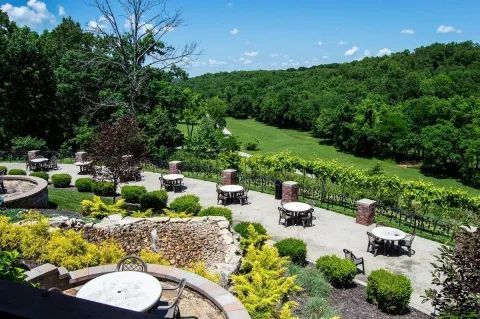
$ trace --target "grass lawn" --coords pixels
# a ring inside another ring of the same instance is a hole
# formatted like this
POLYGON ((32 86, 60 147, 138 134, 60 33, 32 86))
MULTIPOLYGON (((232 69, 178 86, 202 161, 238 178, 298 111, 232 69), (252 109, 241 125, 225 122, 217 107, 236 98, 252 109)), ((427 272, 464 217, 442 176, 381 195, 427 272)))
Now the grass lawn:
MULTIPOLYGON (((74 188, 63 189, 59 188, 48 188, 49 197, 49 201, 58 209, 77 212, 81 212, 81 201, 85 199, 91 200, 94 194, 90 193, 79 192, 74 188)), ((112 198, 102 198, 103 201, 109 204, 113 203, 112 202, 112 198)))
MULTIPOLYGON (((227 127, 242 143, 256 137, 259 141, 259 151, 245 151, 252 154, 259 153, 275 153, 283 151, 288 151, 295 155, 311 160, 316 159, 335 160, 345 165, 352 166, 359 169, 371 169, 378 161, 381 165, 386 175, 396 175, 403 179, 412 180, 416 180, 421 179, 429 181, 438 186, 455 188, 464 190, 473 195, 480 195, 480 190, 466 186, 462 184, 454 179, 442 179, 425 176, 416 168, 405 168, 398 166, 395 162, 390 160, 370 159, 357 157, 353 155, 345 153, 339 151, 333 146, 321 144, 318 138, 313 137, 310 133, 289 129, 282 129, 266 125, 251 119, 242 120, 227 118, 227 127)), ((179 129, 186 135, 186 125, 179 125, 179 129)))

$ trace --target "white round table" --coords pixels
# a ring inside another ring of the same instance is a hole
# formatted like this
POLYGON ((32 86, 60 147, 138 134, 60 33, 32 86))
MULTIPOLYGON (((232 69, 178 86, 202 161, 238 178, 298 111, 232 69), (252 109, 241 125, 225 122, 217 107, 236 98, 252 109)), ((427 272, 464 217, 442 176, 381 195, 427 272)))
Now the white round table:
POLYGON ((162 291, 161 283, 154 277, 148 274, 142 272, 128 271, 123 271, 106 274, 93 279, 86 283, 78 292, 76 296, 80 298, 138 312, 143 312, 152 308, 160 298, 162 291))
POLYGON ((223 185, 225 186, 221 186, 220 189, 222 192, 233 193, 237 193, 242 191, 245 189, 242 186, 238 185, 223 185))
POLYGON ((304 212, 309 211, 312 207, 308 204, 300 202, 290 202, 283 204, 283 208, 288 211, 293 212, 304 212))
POLYGON ((48 161, 48 159, 46 158, 37 158, 30 160, 31 162, 36 163, 43 163, 48 161))
POLYGON ((388 241, 396 241, 405 239, 406 235, 404 232, 398 229, 394 228, 381 226, 382 227, 377 227, 372 229, 372 234, 381 239, 388 241))
POLYGON ((178 174, 167 174, 162 176, 162 178, 165 180, 173 181, 175 180, 179 180, 184 178, 184 175, 178 174))

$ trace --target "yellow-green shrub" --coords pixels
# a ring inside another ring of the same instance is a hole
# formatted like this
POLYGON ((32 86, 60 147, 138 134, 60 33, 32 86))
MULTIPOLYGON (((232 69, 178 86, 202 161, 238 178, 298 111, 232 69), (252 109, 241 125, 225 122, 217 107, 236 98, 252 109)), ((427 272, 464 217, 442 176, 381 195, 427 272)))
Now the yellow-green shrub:
POLYGON ((125 214, 125 209, 123 209, 125 202, 122 198, 113 204, 107 204, 103 202, 99 196, 94 195, 92 200, 84 200, 81 202, 82 210, 82 215, 90 216, 96 218, 102 218, 114 214, 125 214))
POLYGON ((125 251, 123 249, 120 244, 113 240, 109 239, 104 241, 97 245, 98 251, 98 262, 100 265, 103 264, 117 263, 122 257, 126 255, 125 251))
POLYGON ((208 270, 204 261, 199 261, 191 264, 187 269, 187 270, 205 278, 209 280, 218 284, 222 283, 221 282, 221 276, 219 273, 211 272, 208 270))
POLYGON ((0 249, 5 250, 11 251, 15 250, 19 250, 20 246, 20 239, 22 235, 21 230, 17 225, 10 223, 9 218, 5 216, 0 216, 0 249))
POLYGON ((153 264, 166 265, 170 265, 170 263, 159 253, 157 253, 149 249, 143 249, 140 251, 139 256, 144 262, 153 264))

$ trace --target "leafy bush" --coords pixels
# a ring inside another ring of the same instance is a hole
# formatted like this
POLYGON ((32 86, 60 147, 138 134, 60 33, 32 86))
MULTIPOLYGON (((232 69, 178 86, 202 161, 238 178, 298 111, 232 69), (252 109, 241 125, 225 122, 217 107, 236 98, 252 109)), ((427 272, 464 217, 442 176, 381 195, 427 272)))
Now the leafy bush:
POLYGON ((249 224, 251 225, 248 225, 247 230, 248 236, 246 237, 242 237, 241 240, 240 245, 242 249, 243 250, 244 250, 251 246, 258 248, 262 247, 267 240, 271 239, 271 237, 270 236, 261 234, 257 232, 253 224, 249 224))
POLYGON ((153 264, 166 265, 170 265, 170 263, 159 253, 153 251, 145 248, 140 251, 139 256, 144 262, 153 264))
POLYGON ((187 270, 203 277, 215 283, 220 284, 221 282, 221 276, 219 273, 215 273, 208 270, 206 266, 204 261, 200 261, 192 264, 187 268, 187 270))
POLYGON ((22 169, 11 169, 8 171, 8 175, 27 175, 26 171, 22 169))
POLYGON ((86 216, 90 216, 96 218, 103 218, 110 215, 115 214, 125 214, 125 210, 123 208, 125 202, 122 198, 115 203, 110 205, 103 202, 99 196, 94 195, 92 200, 84 200, 81 202, 82 210, 82 214, 86 216))
POLYGON ((4 172, 6 175, 7 171, 7 167, 5 166, 0 166, 0 173, 4 172))
POLYGON ((250 151, 254 151, 258 150, 258 147, 259 143, 258 139, 254 138, 253 138, 244 143, 245 149, 250 151))
POLYGON ((266 235, 267 233, 266 229, 260 223, 248 222, 241 222, 239 223, 233 227, 236 232, 240 234, 243 238, 247 238, 249 237, 248 226, 252 224, 254 228, 257 233, 261 235, 266 235))
POLYGON ((15 282, 24 282, 26 275, 23 269, 16 266, 19 255, 18 252, 14 251, 8 252, 10 251, 0 251, 0 280, 5 280, 15 282))
POLYGON ((12 149, 13 151, 26 152, 32 150, 41 150, 46 148, 46 141, 42 139, 29 136, 24 136, 26 137, 14 137, 12 140, 12 149))
POLYGON ((93 186, 94 182, 93 179, 89 178, 80 178, 76 180, 75 185, 76 187, 79 192, 92 192, 93 190, 93 186))
POLYGON ((403 314, 408 308, 408 306, 412 292, 411 282, 405 275, 398 275, 384 269, 379 269, 372 272, 368 278, 367 285, 367 300, 376 303, 382 311, 392 314, 403 314))
POLYGON ((64 188, 69 187, 71 182, 72 178, 69 174, 65 174, 64 173, 60 174, 55 174, 51 176, 52 184, 53 184, 55 188, 64 188))
POLYGON ((184 195, 177 198, 170 204, 170 209, 175 212, 185 212, 189 214, 196 215, 200 212, 201 209, 200 200, 198 196, 190 194, 186 195, 184 195))
POLYGON ((146 210, 151 209, 158 212, 162 211, 162 209, 166 207, 168 196, 167 192, 164 190, 160 190, 158 191, 154 191, 146 193, 140 196, 140 205, 142 210, 146 210))
POLYGON ((128 185, 127 186, 123 186, 121 190, 121 195, 124 200, 129 203, 140 203, 140 197, 147 192, 146 188, 144 186, 128 185))
POLYGON ((232 212, 229 208, 211 206, 211 207, 206 208, 202 209, 198 215, 199 216, 221 216, 225 217, 228 221, 232 222, 232 212))
POLYGON ((302 240, 294 238, 286 238, 275 243, 275 246, 278 250, 280 256, 285 257, 290 257, 291 261, 298 264, 303 265, 306 259, 307 249, 305 242, 302 240))
POLYGON ((107 196, 112 196, 115 194, 116 190, 113 182, 99 181, 101 182, 94 182, 92 188, 95 195, 106 197, 107 196))
POLYGON ((348 287, 353 285, 353 280, 357 273, 357 269, 355 265, 351 260, 340 258, 334 255, 320 257, 316 262, 316 267, 324 274, 327 279, 333 286, 338 287, 348 287))
POLYGON ((47 181, 48 183, 49 178, 49 174, 47 172, 37 171, 39 172, 34 172, 30 173, 30 176, 41 178, 47 181))

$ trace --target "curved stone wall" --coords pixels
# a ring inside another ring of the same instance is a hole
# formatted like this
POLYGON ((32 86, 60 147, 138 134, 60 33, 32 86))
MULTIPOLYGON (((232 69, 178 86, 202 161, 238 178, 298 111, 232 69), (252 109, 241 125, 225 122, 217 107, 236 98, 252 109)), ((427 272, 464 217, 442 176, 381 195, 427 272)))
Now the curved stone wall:
POLYGON ((10 196, 4 198, 4 203, 5 207, 10 208, 48 208, 48 182, 43 179, 31 176, 6 175, 2 177, 4 181, 10 181, 17 180, 29 182, 36 186, 30 190, 10 196))

